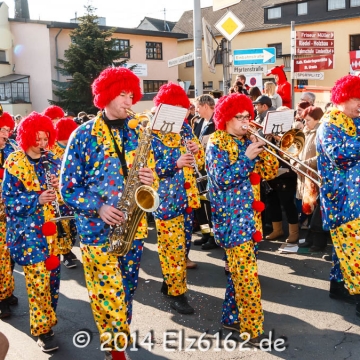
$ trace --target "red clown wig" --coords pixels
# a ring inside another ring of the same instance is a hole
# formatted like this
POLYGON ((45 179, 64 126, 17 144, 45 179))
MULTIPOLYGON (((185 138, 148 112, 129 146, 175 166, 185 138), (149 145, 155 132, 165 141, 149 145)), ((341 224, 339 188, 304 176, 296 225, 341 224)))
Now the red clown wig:
POLYGON ((23 119, 18 128, 16 140, 19 146, 25 151, 32 146, 37 146, 36 140, 37 138, 37 133, 41 131, 45 132, 48 136, 48 147, 52 147, 55 142, 56 133, 52 122, 50 118, 44 115, 40 114, 36 112, 33 112, 23 119))
POLYGON ((157 94, 153 100, 155 105, 157 106, 162 103, 165 104, 175 106, 180 106, 187 109, 190 107, 190 101, 186 94, 185 90, 181 86, 171 82, 170 83, 162 85, 159 90, 157 94))
POLYGON ((356 98, 360 99, 360 76, 348 75, 343 77, 336 81, 334 86, 331 91, 331 101, 335 104, 341 104, 351 99, 352 98, 356 98))
POLYGON ((47 116, 48 117, 52 120, 61 118, 65 116, 65 114, 62 108, 58 106, 54 105, 53 105, 51 106, 50 106, 43 111, 43 115, 47 116))
POLYGON ((135 104, 141 99, 142 95, 140 87, 140 79, 129 69, 122 67, 111 67, 113 68, 108 68, 102 71, 97 79, 96 78, 92 85, 92 92, 94 96, 94 105, 100 109, 105 108, 109 103, 123 92, 133 93, 133 104, 135 104))
POLYGON ((234 93, 229 95, 221 97, 218 101, 215 107, 214 116, 214 122, 217 130, 226 130, 226 122, 230 121, 236 114, 241 113, 245 111, 249 112, 251 119, 254 119, 254 107, 251 100, 245 94, 234 93))
POLYGON ((69 118, 62 118, 57 122, 55 126, 56 134, 56 140, 61 141, 68 140, 70 136, 75 129, 79 126, 75 123, 75 121, 69 118))
POLYGON ((7 112, 3 112, 2 116, 0 116, 0 128, 5 127, 5 126, 11 128, 9 129, 13 130, 15 126, 15 123, 11 115, 7 112))

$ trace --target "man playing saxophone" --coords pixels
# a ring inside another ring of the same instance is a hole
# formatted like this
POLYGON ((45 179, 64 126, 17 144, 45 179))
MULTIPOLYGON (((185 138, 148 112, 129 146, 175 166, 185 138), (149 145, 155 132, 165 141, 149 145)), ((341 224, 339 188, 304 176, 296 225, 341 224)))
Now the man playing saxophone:
MULTIPOLYGON (((132 166, 138 145, 139 129, 133 126, 132 118, 127 115, 127 110, 141 98, 140 80, 133 72, 125 68, 118 67, 104 69, 92 86, 95 106, 102 110, 96 118, 83 124, 71 135, 63 159, 61 181, 61 191, 65 202, 74 210, 76 224, 80 238, 86 283, 94 318, 100 334, 101 343, 111 340, 105 346, 111 353, 112 359, 125 359, 125 353, 117 350, 124 347, 126 340, 125 335, 129 341, 132 309, 132 300, 137 284, 138 274, 143 247, 143 239, 147 237, 147 229, 146 216, 141 220, 131 248, 127 255, 119 257, 115 253, 108 252, 110 227, 126 222, 125 214, 115 207, 124 192, 129 171, 132 166), (125 336, 114 336, 121 333, 125 336)), ((154 178, 152 170, 145 167, 139 170, 139 178, 142 184, 152 185, 154 178)))

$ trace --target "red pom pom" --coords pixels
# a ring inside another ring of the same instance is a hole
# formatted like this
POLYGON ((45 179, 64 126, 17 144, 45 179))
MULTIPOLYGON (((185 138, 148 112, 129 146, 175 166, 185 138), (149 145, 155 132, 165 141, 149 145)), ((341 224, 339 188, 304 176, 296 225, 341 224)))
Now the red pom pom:
POLYGON ((184 188, 187 189, 188 189, 192 186, 191 185, 189 182, 185 182, 184 184, 184 188))
POLYGON ((4 170, 2 167, 0 170, 0 179, 3 179, 4 174, 4 170))
POLYGON ((259 231, 255 231, 252 235, 252 239, 256 242, 260 242, 261 241, 263 237, 261 232, 259 231))
POLYGON ((49 221, 45 223, 44 223, 42 227, 42 232, 44 236, 51 236, 56 234, 56 224, 53 222, 49 221))
POLYGON ((265 205, 262 201, 258 201, 254 200, 252 204, 252 208, 256 211, 261 212, 265 210, 265 205))
POLYGON ((190 207, 187 207, 185 210, 187 214, 192 214, 190 213, 194 210, 190 207))
POLYGON ((249 176, 250 181, 252 185, 257 185, 259 184, 261 180, 261 176, 258 174, 254 172, 252 172, 249 176))
POLYGON ((45 260, 45 263, 46 269, 50 271, 55 269, 60 265, 60 261, 58 257, 54 255, 50 255, 50 257, 45 260))

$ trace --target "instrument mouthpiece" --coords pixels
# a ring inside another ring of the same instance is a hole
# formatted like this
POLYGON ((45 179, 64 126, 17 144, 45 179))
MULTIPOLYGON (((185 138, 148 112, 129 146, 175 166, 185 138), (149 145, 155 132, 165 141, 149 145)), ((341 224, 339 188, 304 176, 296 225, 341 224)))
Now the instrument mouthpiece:
POLYGON ((246 130, 250 127, 248 125, 244 125, 243 124, 242 129, 246 130))

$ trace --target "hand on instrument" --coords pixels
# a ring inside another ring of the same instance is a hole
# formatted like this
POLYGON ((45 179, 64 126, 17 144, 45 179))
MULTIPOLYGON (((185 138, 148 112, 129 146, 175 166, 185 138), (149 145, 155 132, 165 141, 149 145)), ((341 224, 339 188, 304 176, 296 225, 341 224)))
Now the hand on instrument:
POLYGON ((56 197, 56 192, 53 190, 47 190, 43 192, 42 192, 40 196, 39 197, 39 203, 42 205, 50 202, 55 201, 56 197))
POLYGON ((124 223, 125 219, 123 212, 119 210, 112 206, 103 204, 101 207, 98 211, 99 214, 101 218, 106 224, 114 226, 118 224, 120 225, 124 223))
POLYGON ((192 154, 197 154, 199 152, 199 148, 198 144, 190 140, 190 141, 187 142, 187 146, 188 150, 192 152, 192 154))
POLYGON ((148 168, 142 168, 140 169, 139 170, 139 177, 140 181, 142 184, 151 186, 153 184, 154 180, 154 176, 152 170, 148 168))
POLYGON ((57 176, 53 174, 51 174, 51 183, 53 187, 53 188, 58 189, 59 185, 59 180, 57 176))
POLYGON ((248 146, 247 151, 246 149, 245 156, 246 156, 251 160, 255 159, 264 149, 264 142, 260 141, 256 142, 254 142, 248 146))
POLYGON ((193 167, 195 160, 193 155, 189 153, 187 153, 182 155, 181 155, 177 161, 177 163, 176 163, 178 168, 189 167, 193 167))

